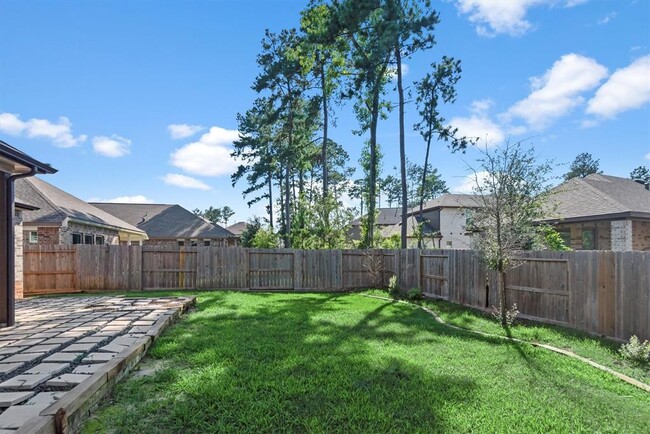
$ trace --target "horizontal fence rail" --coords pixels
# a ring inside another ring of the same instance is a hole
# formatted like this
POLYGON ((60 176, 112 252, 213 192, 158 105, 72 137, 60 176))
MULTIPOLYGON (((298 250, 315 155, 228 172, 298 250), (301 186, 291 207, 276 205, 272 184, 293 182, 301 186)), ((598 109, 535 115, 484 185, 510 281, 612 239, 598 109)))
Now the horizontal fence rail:
MULTIPOLYGON (((24 292, 25 296, 91 291, 176 289, 197 290, 221 289, 262 290, 339 291, 387 286, 390 278, 396 275, 402 289, 422 288, 424 295, 482 309, 498 304, 495 273, 486 269, 473 250, 324 250, 256 249, 213 247, 122 246, 116 245, 79 245, 75 246, 26 246, 24 253, 24 292)), ((634 334, 643 339, 650 339, 650 252, 621 252, 599 251, 555 252, 521 252, 521 265, 508 272, 505 285, 508 305, 516 303, 522 317, 573 328, 618 339, 627 339, 634 334)))

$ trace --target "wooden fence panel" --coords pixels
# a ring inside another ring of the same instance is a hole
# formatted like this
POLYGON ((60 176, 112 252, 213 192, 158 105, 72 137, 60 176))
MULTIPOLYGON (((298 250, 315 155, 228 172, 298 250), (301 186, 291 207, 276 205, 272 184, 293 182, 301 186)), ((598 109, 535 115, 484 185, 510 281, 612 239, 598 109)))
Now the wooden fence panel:
MULTIPOLYGON (((402 289, 420 287, 426 295, 482 309, 499 304, 495 272, 487 271, 475 252, 466 250, 337 250, 308 251, 284 249, 255 249, 212 247, 188 247, 80 245, 76 246, 26 246, 24 252, 24 292, 26 296, 84 291, 160 289, 288 289, 337 291, 387 286, 390 276, 397 275, 402 289)), ((526 252, 521 254, 523 264, 507 273, 507 305, 516 303, 522 316, 626 340, 634 333, 642 339, 650 339, 650 252, 579 251, 575 252, 526 252)))
POLYGON ((262 290, 266 289, 271 290, 277 289, 281 290, 294 289, 296 282, 294 282, 294 252, 290 250, 269 250, 255 249, 248 251, 249 277, 250 289, 255 290, 262 290))
POLYGON ((74 292, 78 292, 77 278, 76 250, 70 246, 29 246, 24 249, 23 260, 23 290, 25 296, 74 292))

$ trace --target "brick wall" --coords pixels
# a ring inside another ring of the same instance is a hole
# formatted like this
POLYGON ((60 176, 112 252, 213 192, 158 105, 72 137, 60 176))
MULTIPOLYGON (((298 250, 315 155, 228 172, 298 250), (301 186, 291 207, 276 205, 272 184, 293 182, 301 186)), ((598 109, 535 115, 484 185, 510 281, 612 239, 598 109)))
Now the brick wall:
POLYGON ((555 229, 559 231, 570 229, 570 247, 574 250, 583 250, 582 243, 582 238, 583 230, 595 229, 597 242, 596 247, 597 250, 611 250, 611 226, 610 221, 599 221, 597 222, 565 223, 558 224, 555 229))
POLYGON ((119 236, 118 231, 106 228, 102 228, 93 226, 70 222, 67 227, 61 229, 60 237, 61 241, 61 244, 72 244, 72 233, 92 234, 94 236, 101 235, 105 237, 105 244, 119 244, 119 236))
POLYGON ((632 220, 632 249, 642 251, 650 251, 650 221, 632 220))
POLYGON ((618 220, 611 222, 611 249, 614 251, 632 251, 632 220, 618 220))
POLYGON ((23 283, 24 279, 23 272, 23 241, 22 218, 22 211, 14 218, 14 238, 15 260, 15 298, 18 299, 23 298, 23 283))

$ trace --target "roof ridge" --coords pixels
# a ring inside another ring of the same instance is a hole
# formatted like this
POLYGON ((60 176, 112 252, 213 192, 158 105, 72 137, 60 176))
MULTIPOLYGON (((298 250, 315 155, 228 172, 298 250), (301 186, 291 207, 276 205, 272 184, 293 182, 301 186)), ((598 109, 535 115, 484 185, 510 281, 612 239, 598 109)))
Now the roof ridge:
MULTIPOLYGON (((24 178, 25 181, 35 193, 39 196, 59 214, 64 220, 68 217, 66 213, 62 211, 62 209, 48 198, 34 183, 32 178, 24 178)), ((39 178, 35 178, 42 182, 46 182, 39 178)))

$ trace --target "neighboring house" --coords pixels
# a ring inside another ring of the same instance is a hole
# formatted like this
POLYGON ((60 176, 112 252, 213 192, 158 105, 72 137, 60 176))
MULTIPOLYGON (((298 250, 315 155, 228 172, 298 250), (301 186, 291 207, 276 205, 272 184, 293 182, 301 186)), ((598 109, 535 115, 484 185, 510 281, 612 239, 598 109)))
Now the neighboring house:
POLYGON ((16 181, 16 195, 29 204, 39 209, 24 211, 23 216, 23 222, 24 244, 50 245, 89 244, 101 244, 140 243, 147 239, 147 234, 142 230, 109 214, 102 210, 38 178, 24 178, 16 181))
POLYGON ((555 228, 563 238, 568 246, 575 250, 650 251, 650 192, 647 186, 629 179, 599 174, 592 174, 584 178, 573 178, 554 188, 550 200, 556 209, 549 211, 549 217, 544 221, 555 224, 555 228))
POLYGON ((15 322, 15 297, 22 297, 22 244, 17 243, 16 233, 20 234, 22 213, 36 207, 25 204, 15 205, 14 200, 15 186, 16 182, 36 174, 55 174, 57 170, 46 164, 36 160, 1 140, 0 141, 0 326, 13 326, 15 322))
POLYGON ((248 223, 241 221, 243 222, 237 222, 232 225, 225 228, 235 236, 239 238, 240 236, 241 238, 241 234, 246 227, 248 223))
MULTIPOLYGON (((381 231, 398 223, 401 221, 401 208, 378 208, 377 210, 376 227, 381 231)), ((361 217, 354 220, 350 223, 350 227, 348 233, 352 240, 361 240, 361 225, 364 217, 361 217)))
POLYGON ((144 244, 149 245, 208 246, 216 246, 225 247, 238 245, 238 239, 232 233, 220 226, 212 223, 178 205, 158 204, 106 203, 93 203, 93 205, 118 218, 127 222, 141 230, 146 232, 149 238, 144 244))
MULTIPOLYGON (((471 249, 471 236, 466 229, 468 219, 471 219, 472 208, 478 208, 480 203, 479 196, 466 194, 445 194, 435 199, 426 202, 423 207, 422 225, 423 233, 423 246, 426 248, 471 249)), ((414 208, 409 210, 407 226, 407 247, 417 247, 417 237, 415 231, 420 221, 419 208, 414 208)), ((401 233, 401 220, 398 215, 398 223, 381 231, 384 236, 401 233)))

